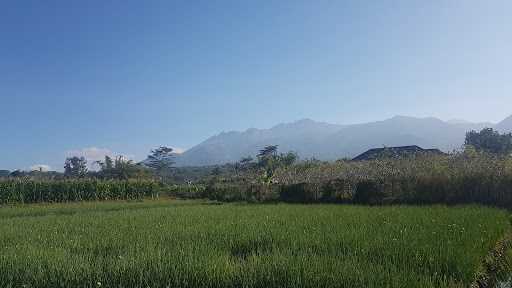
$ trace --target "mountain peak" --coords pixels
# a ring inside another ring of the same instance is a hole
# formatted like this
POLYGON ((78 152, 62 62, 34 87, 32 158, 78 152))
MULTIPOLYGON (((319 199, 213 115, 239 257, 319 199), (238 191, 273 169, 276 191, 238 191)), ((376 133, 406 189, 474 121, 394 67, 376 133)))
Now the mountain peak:
POLYGON ((454 119, 450 119, 446 121, 447 123, 454 124, 470 124, 471 122, 464 119, 452 118, 454 119))
POLYGON ((304 118, 293 122, 281 123, 274 126, 270 129, 282 127, 299 126, 310 125, 318 123, 318 122, 315 121, 308 118, 304 118))
POLYGON ((408 119, 412 119, 410 118, 416 119, 416 117, 414 117, 403 115, 396 115, 392 117, 388 120, 397 120, 408 119))
POLYGON ((317 123, 317 122, 309 118, 305 118, 298 120, 292 123, 299 124, 304 124, 317 123))
POLYGON ((343 129, 344 125, 331 124, 323 122, 319 122, 308 118, 304 118, 293 122, 283 123, 277 125, 268 130, 271 131, 275 131, 275 132, 279 131, 287 133, 300 133, 300 131, 331 131, 343 129))
POLYGON ((511 122, 512 120, 512 115, 509 116, 500 122, 500 124, 503 123, 511 122))
POLYGON ((443 121, 435 117, 417 117, 402 115, 397 115, 393 117, 388 119, 388 121, 428 121, 443 122, 443 121))

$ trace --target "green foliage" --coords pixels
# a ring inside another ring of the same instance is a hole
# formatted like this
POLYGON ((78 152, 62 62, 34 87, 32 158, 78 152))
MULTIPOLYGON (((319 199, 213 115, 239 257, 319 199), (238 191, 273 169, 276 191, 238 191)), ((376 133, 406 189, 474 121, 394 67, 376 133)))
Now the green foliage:
POLYGON ((202 185, 192 184, 174 184, 172 185, 168 185, 165 189, 168 195, 173 197, 180 198, 207 198, 205 195, 206 186, 202 185))
POLYGON ((159 191, 159 184, 154 181, 143 181, 131 180, 127 181, 105 180, 87 179, 42 181, 26 179, 12 179, 8 180, 0 181, 0 204, 15 203, 65 202, 76 201, 109 200, 142 199, 146 197, 158 197, 159 191))
POLYGON ((207 185, 201 197, 213 200, 228 202, 244 201, 253 202, 274 201, 279 200, 280 187, 275 185, 263 184, 259 183, 255 184, 214 183, 207 185))
POLYGON ((110 156, 105 156, 105 162, 99 161, 95 162, 100 166, 100 171, 91 176, 94 176, 103 179, 115 179, 122 180, 151 178, 151 173, 147 169, 141 166, 136 164, 131 160, 129 160, 121 156, 116 157, 113 161, 110 156))
POLYGON ((296 183, 298 184, 293 184, 282 186, 280 190, 279 196, 279 200, 289 202, 307 203, 318 202, 322 200, 326 200, 322 195, 322 185, 317 185, 313 183, 296 183))
POLYGON ((157 201, 124 203, 82 203, 4 207, 0 211, 0 287, 195 287, 352 287, 356 288, 391 287, 469 287, 484 258, 509 228, 509 214, 505 211, 477 206, 459 207, 366 207, 342 205, 252 205, 157 201))
POLYGON ((299 183, 331 183, 338 180, 339 184, 322 186, 328 190, 345 191, 344 195, 351 196, 354 202, 372 204, 395 203, 415 203, 419 204, 438 203, 454 204, 459 203, 479 203, 504 207, 512 207, 512 158, 483 153, 470 154, 461 153, 448 156, 423 155, 414 158, 394 159, 382 159, 361 162, 339 161, 332 163, 323 163, 308 166, 296 165, 277 171, 275 178, 281 185, 287 185, 299 183))
POLYGON ((383 184, 381 181, 369 180, 362 180, 356 184, 355 189, 353 200, 355 203, 364 204, 378 204, 382 203, 386 195, 383 188, 383 184))
POLYGON ((212 175, 214 169, 219 168, 221 173, 220 177, 224 177, 224 175, 231 175, 235 174, 235 170, 234 165, 228 164, 219 166, 208 166, 186 167, 174 167, 170 172, 170 173, 165 175, 164 180, 167 183, 176 184, 199 183, 206 183, 212 175))
POLYGON ((466 134, 465 144, 468 146, 474 147, 477 151, 481 151, 489 153, 505 155, 510 155, 512 152, 512 134, 501 134, 491 128, 485 128, 479 132, 471 131, 466 134))
POLYGON ((207 188, 207 197, 213 199, 238 199, 250 201, 257 199, 265 201, 314 202, 348 202, 366 204, 406 203, 411 204, 425 204, 444 203, 448 204, 477 203, 512 208, 512 158, 479 152, 470 153, 466 152, 447 156, 435 155, 420 155, 412 158, 390 159, 380 159, 359 162, 345 161, 337 161, 333 163, 314 161, 307 161, 288 166, 281 166, 273 172, 272 183, 261 182, 257 175, 250 174, 240 177, 210 183, 207 188), (259 194, 266 197, 254 197, 255 190, 262 190, 259 194), (272 185, 271 191, 278 191, 274 193, 265 193, 272 185))
POLYGON ((290 152, 280 154, 278 158, 278 160, 280 164, 281 167, 287 167, 292 165, 298 160, 298 156, 297 153, 293 152, 290 151, 290 152))
POLYGON ((82 157, 78 157, 74 156, 66 159, 64 167, 65 170, 64 173, 66 177, 81 178, 85 177, 86 176, 88 171, 86 158, 82 157))
POLYGON ((54 171, 29 171, 15 170, 10 173, 5 177, 0 177, 4 179, 9 178, 20 178, 36 180, 47 180, 62 179, 66 178, 63 173, 58 172, 54 171))
POLYGON ((500 239, 486 257, 476 274, 475 280, 471 287, 510 287, 512 280, 510 276, 512 269, 512 232, 509 231, 500 239))
POLYGON ((275 171, 282 167, 287 167, 294 164, 298 158, 297 154, 293 152, 289 152, 285 154, 278 154, 278 145, 270 145, 265 147, 259 152, 257 156, 258 160, 257 166, 262 170, 261 182, 268 184, 272 183, 275 171))
POLYGON ((148 155, 147 161, 145 165, 154 170, 156 174, 163 178, 167 174, 168 174, 170 169, 171 169, 174 162, 172 158, 173 157, 172 153, 173 149, 169 147, 162 146, 152 151, 150 155, 148 155))
POLYGON ((260 160, 260 161, 266 159, 264 158, 269 158, 277 155, 278 145, 269 145, 260 150, 257 156, 260 160))

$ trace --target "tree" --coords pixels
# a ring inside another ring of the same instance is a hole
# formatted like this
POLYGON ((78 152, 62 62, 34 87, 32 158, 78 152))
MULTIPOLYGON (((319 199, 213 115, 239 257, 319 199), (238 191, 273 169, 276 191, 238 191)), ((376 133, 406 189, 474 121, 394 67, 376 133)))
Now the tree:
POLYGON ((148 155, 148 159, 145 165, 150 168, 154 170, 156 174, 163 178, 163 177, 172 167, 174 163, 173 158, 173 148, 162 146, 158 148, 153 150, 152 150, 150 155, 148 155))
POLYGON ((278 145, 269 145, 260 150, 257 156, 258 158, 258 166, 264 170, 264 180, 267 182, 271 182, 273 177, 276 170, 283 167, 287 167, 292 165, 298 160, 298 155, 294 152, 290 152, 278 154, 278 145))
POLYGON ((262 149, 259 152, 257 156, 260 160, 261 159, 272 157, 277 155, 278 145, 270 145, 266 146, 262 149))
POLYGON ((72 177, 81 178, 86 176, 88 171, 86 159, 84 157, 80 157, 74 156, 75 157, 70 157, 66 159, 64 167, 65 171, 64 174, 68 177, 72 177))
POLYGON ((222 173, 222 171, 220 167, 219 166, 215 166, 215 168, 211 171, 211 175, 213 176, 217 176, 216 177, 221 175, 222 173))
POLYGON ((99 160, 95 162, 95 163, 99 165, 100 169, 99 173, 98 173, 101 178, 107 178, 107 179, 111 178, 115 178, 113 174, 114 174, 113 167, 114 169, 113 161, 111 157, 107 155, 106 155, 104 161, 99 160))
POLYGON ((268 145, 259 151, 258 156, 257 154, 258 160, 258 166, 263 169, 263 180, 268 183, 272 182, 272 178, 276 169, 278 168, 279 164, 279 159, 277 153, 278 145, 268 145))
POLYGON ((134 163, 133 160, 128 159, 123 156, 118 156, 113 160, 110 156, 105 156, 105 161, 95 161, 100 167, 100 171, 97 173, 98 177, 108 179, 116 179, 125 180, 135 178, 146 178, 148 177, 146 169, 143 167, 134 163))
POLYGON ((297 161, 298 157, 297 153, 293 152, 290 151, 290 152, 284 154, 280 154, 279 156, 279 160, 280 166, 284 166, 287 167, 292 165, 297 161))
POLYGON ((481 151, 494 154, 504 155, 508 155, 512 153, 512 134, 501 134, 491 128, 485 128, 478 132, 474 130, 466 133, 465 145, 473 147, 477 151, 481 151))
POLYGON ((105 156, 104 168, 107 169, 112 169, 113 167, 113 161, 111 157, 107 156, 105 156))
POLYGON ((114 161, 113 166, 111 169, 113 176, 117 179, 128 180, 126 179, 134 178, 137 172, 137 168, 133 160, 130 160, 122 156, 117 156, 114 161))
POLYGON ((243 157, 239 162, 242 167, 245 166, 249 165, 251 162, 252 164, 253 158, 250 156, 246 157, 243 157))

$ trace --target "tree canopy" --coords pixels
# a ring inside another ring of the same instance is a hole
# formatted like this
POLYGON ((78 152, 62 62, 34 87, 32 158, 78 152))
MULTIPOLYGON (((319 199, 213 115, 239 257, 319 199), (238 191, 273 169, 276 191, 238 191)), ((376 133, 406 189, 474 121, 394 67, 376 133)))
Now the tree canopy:
POLYGON ((512 133, 505 134, 501 134, 491 128, 485 128, 478 132, 476 131, 471 131, 466 134, 465 145, 472 146, 475 150, 495 154, 504 155, 508 155, 512 153, 512 133))
POLYGON ((159 148, 152 150, 146 161, 145 165, 150 168, 153 169, 156 174, 163 178, 167 172, 169 174, 169 170, 173 167, 174 163, 173 156, 173 149, 169 147, 164 146, 160 146, 159 148))
POLYGON ((70 157, 66 159, 64 166, 64 172, 65 176, 70 177, 72 177, 81 178, 86 176, 88 171, 86 159, 84 157, 80 157, 74 156, 75 157, 70 157))

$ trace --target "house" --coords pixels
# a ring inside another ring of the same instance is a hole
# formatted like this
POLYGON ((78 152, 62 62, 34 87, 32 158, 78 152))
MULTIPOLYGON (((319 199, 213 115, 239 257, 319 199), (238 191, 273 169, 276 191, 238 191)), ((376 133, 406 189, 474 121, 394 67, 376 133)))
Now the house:
POLYGON ((446 154, 438 149, 424 149, 415 145, 410 146, 388 147, 371 149, 363 153, 352 159, 353 161, 357 161, 372 160, 382 158, 401 158, 405 157, 414 156, 420 154, 445 155, 446 154))

